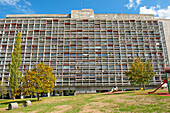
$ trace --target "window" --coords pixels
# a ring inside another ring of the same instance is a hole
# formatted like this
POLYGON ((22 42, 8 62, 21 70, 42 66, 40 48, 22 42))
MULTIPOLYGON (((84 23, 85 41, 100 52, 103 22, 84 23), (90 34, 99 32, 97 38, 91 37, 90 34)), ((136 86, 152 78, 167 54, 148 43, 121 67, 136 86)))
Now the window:
POLYGON ((149 49, 149 46, 145 46, 146 49, 149 49))
POLYGON ((46 49, 50 49, 50 46, 46 46, 46 49))
POLYGON ((33 54, 33 57, 36 57, 37 55, 38 54, 33 54))
POLYGON ((69 49, 69 46, 65 46, 64 49, 69 49))
POLYGON ((34 67, 36 66, 31 66, 32 69, 36 68, 34 67))
POLYGON ((55 65, 57 63, 53 61, 53 62, 50 63, 53 65, 55 65))
POLYGON ((102 66, 96 66, 96 69, 98 69, 102 68, 102 66))
POLYGON ((137 49, 139 47, 137 46, 133 46, 133 48, 137 49))
POLYGON ((95 56, 95 54, 89 54, 89 56, 95 56))
POLYGON ((31 46, 26 47, 29 49, 31 49, 31 46))
POLYGON ((124 53, 122 53, 121 56, 126 56, 126 54, 124 53))
POLYGON ((22 57, 24 57, 24 54, 21 54, 22 57))
POLYGON ((91 77, 94 77, 96 75, 94 74, 90 74, 91 77))
POLYGON ((139 38, 138 41, 142 41, 144 39, 139 38))
POLYGON ((95 62, 90 62, 90 64, 95 64, 95 62))
POLYGON ((51 40, 56 41, 58 40, 55 38, 51 40))
POLYGON ((146 53, 145 56, 150 56, 150 54, 148 53, 146 53))
MULTIPOLYGON (((9 46, 9 49, 12 49, 12 46, 9 46)), ((25 50, 25 46, 23 46, 20 48, 23 49, 22 47, 24 47, 25 50)))
POLYGON ((134 53, 134 56, 138 56, 138 54, 136 53, 134 53))
POLYGON ((107 56, 107 54, 102 54, 103 57, 107 56))
POLYGON ((156 53, 152 53, 152 56, 156 56, 156 53))
POLYGON ((51 39, 46 39, 46 41, 51 41, 51 39))
POLYGON ((69 66, 64 66, 64 69, 69 69, 69 66))
POLYGON ((76 49, 76 46, 71 46, 71 49, 76 49))
POLYGON ((82 77, 82 74, 77 74, 77 77, 82 77))
POLYGON ((53 53, 52 55, 53 57, 57 55, 53 53))
POLYGON ((126 69, 127 67, 127 65, 122 65, 122 68, 126 69))
POLYGON ((102 66, 102 68, 107 69, 108 67, 109 66, 104 66, 106 65, 102 66))
POLYGON ((144 56, 143 52, 142 54, 141 52, 140 56, 144 56))
POLYGON ((100 57, 102 55, 100 54, 96 54, 97 57, 100 57))
POLYGON ((121 56, 119 54, 115 54, 115 56, 121 56))
POLYGON ((86 65, 90 64, 88 62, 84 62, 85 66, 86 65))
POLYGON ((47 31, 47 34, 50 35, 51 35, 51 31, 47 31))
POLYGON ((38 47, 36 46, 34 46, 33 49, 38 49, 38 47))
POLYGON ((114 67, 115 66, 110 66, 108 67, 113 69, 114 67))
POLYGON ((39 54, 40 57, 44 57, 43 56, 42 52, 41 54, 39 54))
POLYGON ((65 57, 69 57, 69 54, 64 54, 65 57))
POLYGON ((94 49, 94 46, 92 46, 88 48, 93 49, 94 49))
POLYGON ((94 48, 98 49, 101 49, 101 46, 97 46, 94 48))
POLYGON ((62 69, 62 66, 60 65, 56 67, 58 68, 56 69, 62 69))
POLYGON ((126 47, 125 46, 121 46, 122 49, 126 47))
POLYGON ((81 54, 77 54, 78 57, 81 57, 83 55, 81 54))
POLYGON ((63 81, 68 81, 68 78, 63 78, 63 81))
POLYGON ((116 65, 116 68, 119 69, 121 67, 118 65, 116 65))
POLYGON ((136 39, 132 39, 132 41, 136 41, 136 39))
POLYGON ((132 56, 132 53, 128 53, 127 56, 132 56))
POLYGON ((88 46, 86 46, 82 48, 87 49, 88 49, 88 46))
POLYGON ((127 46, 128 49, 132 48, 130 47, 132 46, 127 46))
POLYGON ((97 78, 97 81, 102 81, 102 78, 97 78))
POLYGON ((71 54, 72 57, 75 57, 77 55, 75 54, 71 54))
POLYGON ((83 74, 83 77, 89 77, 89 74, 83 74))
POLYGON ((38 48, 43 49, 44 49, 44 46, 41 46, 38 48))
POLYGON ((49 54, 45 54, 46 57, 49 57, 51 55, 49 54))
POLYGON ((71 69, 76 69, 76 66, 70 66, 71 69))

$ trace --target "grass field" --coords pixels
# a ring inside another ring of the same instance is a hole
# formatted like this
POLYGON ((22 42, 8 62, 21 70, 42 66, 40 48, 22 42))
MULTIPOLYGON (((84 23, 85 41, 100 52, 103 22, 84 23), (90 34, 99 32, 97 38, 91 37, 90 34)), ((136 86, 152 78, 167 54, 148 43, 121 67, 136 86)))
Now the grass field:
MULTIPOLYGON (((12 102, 15 102, 12 100, 0 100, 0 113, 9 113, 7 112, 16 113, 28 112, 33 113, 44 113, 48 112, 57 113, 78 113, 76 112, 83 113, 100 113, 105 112, 105 113, 126 112, 156 112, 160 113, 165 112, 170 112, 170 96, 165 97, 156 95, 136 95, 136 93, 140 93, 141 91, 130 91, 123 94, 106 95, 98 94, 89 94, 73 96, 48 97, 40 98, 40 101, 36 101, 36 98, 30 99, 20 99, 14 100, 19 103, 19 108, 17 109, 11 110, 7 110, 8 108, 8 104, 12 102), (28 107, 23 107, 21 103, 25 100, 30 100, 32 101, 32 105, 28 107)), ((157 92, 165 92, 168 90, 160 90, 157 92)))

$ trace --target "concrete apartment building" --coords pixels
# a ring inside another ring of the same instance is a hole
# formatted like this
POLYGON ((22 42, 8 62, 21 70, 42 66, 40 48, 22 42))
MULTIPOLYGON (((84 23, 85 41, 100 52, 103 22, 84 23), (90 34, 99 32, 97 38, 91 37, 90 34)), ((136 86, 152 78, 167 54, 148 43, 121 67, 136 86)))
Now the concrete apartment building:
POLYGON ((154 87, 160 84, 165 77, 164 72, 164 67, 168 66, 169 64, 168 56, 170 55, 167 50, 170 46, 168 43, 170 39, 169 29, 170 27, 170 20, 159 18, 153 15, 143 14, 94 14, 93 9, 83 9, 81 10, 72 10, 70 14, 31 14, 11 15, 7 15, 5 19, 0 19, 0 80, 5 82, 8 86, 7 78, 11 76, 7 70, 7 65, 11 60, 11 54, 13 51, 15 39, 18 31, 21 31, 22 37, 22 63, 19 69, 21 70, 24 76, 27 71, 35 66, 38 62, 43 62, 53 68, 55 77, 57 78, 54 90, 74 90, 77 92, 95 92, 99 90, 110 90, 112 87, 117 86, 121 89, 136 89, 140 87, 130 85, 130 83, 124 73, 129 67, 129 63, 132 62, 134 57, 140 56, 143 61, 150 60, 152 65, 154 68, 155 76, 147 87, 154 87))

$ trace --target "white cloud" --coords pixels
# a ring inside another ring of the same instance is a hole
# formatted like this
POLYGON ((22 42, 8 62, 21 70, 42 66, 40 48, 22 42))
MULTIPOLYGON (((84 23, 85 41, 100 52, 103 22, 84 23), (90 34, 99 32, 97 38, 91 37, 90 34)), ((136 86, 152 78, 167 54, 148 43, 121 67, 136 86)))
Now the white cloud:
POLYGON ((23 13, 34 13, 34 12, 31 8, 30 6, 32 5, 29 1, 25 0, 0 0, 0 5, 7 6, 11 6, 9 7, 13 6, 11 7, 17 10, 16 11, 23 13))
POLYGON ((25 3, 26 4, 30 6, 32 5, 29 1, 23 0, 25 3))
POLYGON ((159 17, 164 17, 170 19, 170 7, 169 5, 167 9, 161 9, 157 11, 159 17))
POLYGON ((129 0, 129 3, 126 5, 125 6, 129 8, 127 9, 132 9, 130 8, 134 7, 134 3, 133 0, 129 0))
POLYGON ((21 0, 0 0, 0 3, 3 5, 9 5, 14 6, 21 0))
POLYGON ((136 2, 132 1, 134 0, 129 0, 129 3, 125 5, 128 9, 135 8, 135 9, 140 5, 142 0, 136 0, 136 2))
POLYGON ((139 6, 140 5, 142 0, 136 0, 137 5, 139 6))
POLYGON ((167 9, 161 9, 161 8, 158 4, 156 7, 152 6, 151 7, 147 9, 147 6, 140 7, 140 14, 154 14, 155 16, 164 17, 170 19, 170 6, 167 7, 167 9))
POLYGON ((147 10, 147 6, 143 6, 145 7, 140 7, 140 14, 152 14, 157 15, 157 11, 154 9, 157 7, 153 7, 153 6, 148 9, 147 10))

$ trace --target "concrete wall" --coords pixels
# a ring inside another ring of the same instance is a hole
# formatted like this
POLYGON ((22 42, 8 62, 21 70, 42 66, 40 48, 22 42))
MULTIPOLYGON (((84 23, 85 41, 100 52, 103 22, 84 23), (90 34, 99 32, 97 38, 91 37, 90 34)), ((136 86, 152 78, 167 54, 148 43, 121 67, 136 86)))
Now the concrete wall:
POLYGON ((71 18, 84 18, 82 19, 94 18, 94 11, 91 9, 84 9, 80 10, 71 10, 71 18))
MULTIPOLYGON (((170 63, 170 19, 165 19, 167 20, 162 20, 163 24, 164 32, 166 43, 168 55, 169 63, 170 63)), ((168 65, 170 66, 170 64, 168 65)))

